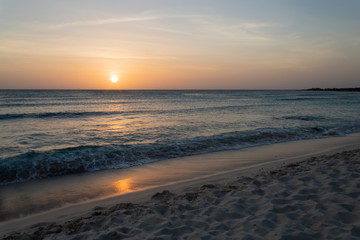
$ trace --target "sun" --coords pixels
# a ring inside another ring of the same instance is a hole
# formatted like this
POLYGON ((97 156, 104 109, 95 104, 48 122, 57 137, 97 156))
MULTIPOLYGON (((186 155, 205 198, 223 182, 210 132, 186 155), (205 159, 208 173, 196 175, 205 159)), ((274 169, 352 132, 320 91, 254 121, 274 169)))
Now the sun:
POLYGON ((119 79, 117 75, 111 75, 110 80, 113 84, 114 83, 118 82, 118 78, 119 79))

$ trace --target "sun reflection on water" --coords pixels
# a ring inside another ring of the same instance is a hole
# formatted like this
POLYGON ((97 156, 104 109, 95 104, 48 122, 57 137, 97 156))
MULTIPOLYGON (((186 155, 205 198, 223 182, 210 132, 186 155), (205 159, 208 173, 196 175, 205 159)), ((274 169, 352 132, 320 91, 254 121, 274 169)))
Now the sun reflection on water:
POLYGON ((127 179, 122 179, 115 182, 114 181, 114 185, 118 193, 125 193, 130 192, 135 190, 135 188, 133 187, 131 178, 125 178, 127 179))

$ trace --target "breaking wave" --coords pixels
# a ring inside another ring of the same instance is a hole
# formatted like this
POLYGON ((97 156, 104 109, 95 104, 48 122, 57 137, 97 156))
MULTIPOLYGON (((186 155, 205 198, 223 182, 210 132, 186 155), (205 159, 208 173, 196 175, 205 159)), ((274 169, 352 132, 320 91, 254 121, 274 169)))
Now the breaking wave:
POLYGON ((174 142, 161 142, 145 144, 123 145, 82 146, 42 152, 38 151, 31 151, 24 154, 6 158, 0 158, 0 185, 28 181, 34 179, 41 179, 49 177, 108 169, 115 169, 126 168, 147 163, 166 159, 212 152, 226 150, 232 150, 255 146, 284 142, 303 139, 311 139, 343 135, 360 130, 360 124, 353 124, 355 125, 332 128, 320 127, 288 129, 261 129, 238 132, 233 132, 210 136, 204 136, 186 140, 174 142))

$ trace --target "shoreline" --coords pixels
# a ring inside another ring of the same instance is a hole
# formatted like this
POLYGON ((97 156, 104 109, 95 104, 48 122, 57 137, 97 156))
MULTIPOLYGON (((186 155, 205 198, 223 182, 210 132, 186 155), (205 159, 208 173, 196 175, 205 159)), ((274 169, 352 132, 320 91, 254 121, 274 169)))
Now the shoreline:
MULTIPOLYGON (((154 166, 162 165, 166 168, 174 167, 175 163, 181 161, 193 164, 187 168, 177 170, 181 170, 189 173, 190 169, 194 167, 197 170, 190 174, 191 178, 179 180, 175 180, 166 184, 145 188, 140 191, 136 191, 125 194, 79 204, 19 219, 2 222, 0 224, 0 232, 7 234, 14 231, 33 231, 36 229, 49 227, 54 222, 63 223, 88 216, 99 210, 104 211, 112 206, 116 206, 120 203, 129 203, 134 209, 134 204, 144 205, 148 204, 152 205, 156 203, 150 198, 159 191, 158 198, 165 198, 183 195, 193 191, 193 189, 199 189, 203 185, 220 185, 226 182, 231 182, 240 177, 253 177, 265 168, 267 172, 281 169, 283 165, 305 160, 312 156, 316 156, 360 148, 359 144, 360 134, 352 134, 348 136, 316 140, 307 140, 277 144, 259 147, 250 148, 246 150, 230 151, 207 154, 162 162, 154 163, 154 166), (201 168, 206 162, 211 164, 212 160, 218 162, 219 159, 223 159, 222 164, 226 163, 225 169, 216 170, 220 164, 216 164, 209 168, 212 173, 207 172, 199 177, 193 177, 198 175, 201 168), (238 165, 239 158, 248 158, 248 164, 238 165), (43 223, 38 225, 34 228, 34 223, 43 223), (167 192, 162 191, 167 189, 171 194, 167 192)), ((103 221, 108 220, 108 217, 104 217, 103 221)))

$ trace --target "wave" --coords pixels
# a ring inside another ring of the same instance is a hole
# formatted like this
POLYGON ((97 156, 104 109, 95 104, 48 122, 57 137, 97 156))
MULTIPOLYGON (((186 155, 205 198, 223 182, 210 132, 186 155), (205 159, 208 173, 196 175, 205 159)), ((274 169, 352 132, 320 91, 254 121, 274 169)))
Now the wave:
POLYGON ((224 106, 204 108, 188 108, 180 109, 158 110, 146 110, 124 111, 99 111, 77 112, 55 112, 33 113, 20 113, 0 114, 0 120, 20 119, 33 118, 68 118, 87 117, 109 115, 115 115, 120 114, 124 115, 141 114, 153 114, 176 113, 202 112, 210 111, 223 110, 231 111, 242 110, 248 108, 248 106, 229 105, 231 106, 224 106))
POLYGON ((322 121, 326 120, 326 118, 319 116, 312 116, 300 115, 296 115, 294 116, 287 116, 283 117, 284 119, 288 120, 292 120, 309 121, 322 121))
POLYGON ((32 113, 12 114, 0 114, 0 120, 5 120, 21 118, 73 118, 87 116, 95 116, 106 115, 119 114, 123 112, 118 111, 108 112, 94 111, 92 112, 54 112, 36 113, 32 113))
POLYGON ((308 97, 297 97, 281 98, 277 100, 282 101, 317 101, 315 100, 321 101, 325 99, 326 98, 322 96, 318 97, 320 96, 310 96, 308 97))
MULTIPOLYGON (((145 144, 123 145, 81 146, 56 150, 40 152, 33 151, 20 155, 7 158, 0 158, 0 185, 27 181, 35 179, 41 179, 49 177, 108 169, 116 169, 125 168, 161 160, 224 150, 231 150, 240 149, 253 146, 263 145, 302 139, 310 139, 342 135, 353 132, 350 127, 345 125, 343 128, 329 128, 321 127, 290 129, 261 129, 238 132, 225 133, 213 136, 201 137, 175 142, 161 142, 145 144)), ((360 126, 358 125, 353 127, 353 129, 359 130, 360 126)))
POLYGON ((104 101, 100 102, 96 101, 90 102, 92 101, 85 101, 79 102, 81 101, 71 102, 64 102, 66 101, 60 102, 47 102, 41 101, 43 102, 29 102, 23 103, 25 102, 15 103, 17 102, 1 103, 0 101, 0 107, 12 107, 10 108, 17 107, 45 107, 66 106, 80 106, 78 105, 85 106, 112 105, 116 105, 135 104, 139 102, 134 101, 104 101))

